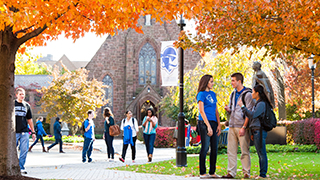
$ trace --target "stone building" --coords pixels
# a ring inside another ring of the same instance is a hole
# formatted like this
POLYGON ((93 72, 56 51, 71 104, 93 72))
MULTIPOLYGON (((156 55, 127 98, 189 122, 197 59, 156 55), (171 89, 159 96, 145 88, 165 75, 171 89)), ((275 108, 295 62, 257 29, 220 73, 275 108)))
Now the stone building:
MULTIPOLYGON (((139 122, 141 124, 147 108, 151 107, 155 110, 161 126, 175 126, 175 121, 160 114, 157 105, 161 100, 167 91, 167 87, 162 87, 160 68, 161 41, 171 41, 177 40, 180 32, 180 28, 175 21, 168 23, 164 23, 161 25, 149 16, 146 16, 139 19, 138 25, 142 26, 143 34, 139 34, 135 30, 131 29, 124 31, 119 31, 117 35, 107 37, 107 38, 90 62, 87 64, 86 69, 90 70, 89 78, 95 78, 100 81, 103 81, 105 85, 109 85, 106 89, 106 99, 109 99, 107 106, 113 110, 115 121, 119 123, 125 116, 126 110, 131 110, 139 122)), ((184 71, 185 73, 193 69, 202 57, 196 52, 188 49, 184 51, 184 71)), ((97 119, 96 123, 98 130, 103 128, 102 124, 103 120, 101 108, 97 113, 97 119)))

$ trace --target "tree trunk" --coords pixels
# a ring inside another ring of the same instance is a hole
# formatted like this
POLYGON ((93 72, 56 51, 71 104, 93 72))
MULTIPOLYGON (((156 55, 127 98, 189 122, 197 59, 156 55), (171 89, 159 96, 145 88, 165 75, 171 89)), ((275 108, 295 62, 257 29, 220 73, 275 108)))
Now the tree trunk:
POLYGON ((282 77, 277 67, 276 69, 275 72, 276 70, 277 81, 279 89, 278 94, 278 110, 279 120, 285 120, 286 118, 286 112, 285 95, 285 91, 284 82, 282 77))
POLYGON ((0 143, 0 176, 4 176, 21 175, 18 160, 16 147, 15 128, 14 100, 15 99, 14 86, 14 73, 15 65, 14 67, 15 56, 18 48, 16 44, 16 39, 13 34, 11 27, 6 27, 5 29, 0 31, 0 103, 0 112, 1 116, 0 120, 1 124, 0 129, 1 134, 0 143))

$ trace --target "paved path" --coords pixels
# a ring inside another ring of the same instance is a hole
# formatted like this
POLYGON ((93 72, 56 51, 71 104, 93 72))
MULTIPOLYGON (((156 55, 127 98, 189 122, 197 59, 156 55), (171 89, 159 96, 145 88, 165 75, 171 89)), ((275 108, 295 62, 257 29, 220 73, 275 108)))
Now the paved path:
MULTIPOLYGON (((64 147, 65 154, 58 153, 58 145, 51 149, 49 153, 42 153, 41 147, 40 143, 33 147, 32 152, 27 154, 26 169, 28 173, 26 176, 34 177, 42 179, 119 179, 145 180, 156 179, 162 180, 169 179, 199 179, 199 177, 190 177, 166 175, 161 175, 138 173, 126 171, 122 171, 108 170, 107 168, 123 166, 127 164, 132 166, 131 155, 131 148, 129 147, 127 152, 126 163, 119 162, 119 155, 115 155, 115 162, 107 162, 106 146, 104 140, 97 140, 94 143, 94 150, 92 155, 93 163, 82 163, 81 158, 82 143, 66 145, 64 147)), ((175 148, 155 148, 153 162, 174 159, 175 157, 175 148)), ((137 149, 136 164, 143 164, 147 163, 147 156, 145 146, 141 141, 137 141, 137 149)), ((115 152, 119 152, 121 155, 122 145, 122 140, 114 140, 114 144, 115 152)), ((49 144, 45 144, 46 148, 49 144)))

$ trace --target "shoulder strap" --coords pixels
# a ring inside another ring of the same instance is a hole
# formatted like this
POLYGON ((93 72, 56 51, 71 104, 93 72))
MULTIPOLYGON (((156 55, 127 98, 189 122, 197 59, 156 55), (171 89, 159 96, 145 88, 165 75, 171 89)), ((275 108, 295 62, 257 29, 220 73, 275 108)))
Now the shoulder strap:
POLYGON ((247 92, 246 90, 242 95, 242 101, 245 106, 246 106, 246 104, 245 97, 248 92, 252 93, 251 92, 253 91, 249 88, 246 88, 247 92))
POLYGON ((230 109, 232 109, 233 104, 233 100, 234 92, 236 91, 233 91, 230 98, 230 109))
POLYGON ((132 118, 132 122, 134 126, 135 125, 134 120, 136 118, 132 118))

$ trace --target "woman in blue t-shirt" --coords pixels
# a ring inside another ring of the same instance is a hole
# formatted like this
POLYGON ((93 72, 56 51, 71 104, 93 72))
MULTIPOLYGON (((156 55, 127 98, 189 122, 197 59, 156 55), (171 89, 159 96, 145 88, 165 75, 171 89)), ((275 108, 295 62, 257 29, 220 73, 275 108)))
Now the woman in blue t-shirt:
POLYGON ((216 94, 211 90, 214 84, 212 75, 205 75, 201 77, 198 88, 198 93, 196 97, 198 105, 199 110, 199 114, 198 127, 200 134, 202 144, 199 158, 200 178, 219 178, 219 175, 215 174, 216 168, 216 163, 218 147, 218 136, 220 135, 221 131, 219 112, 218 113, 216 94), (209 149, 209 144, 211 149, 210 156, 210 167, 209 174, 206 174, 206 155, 209 149))

